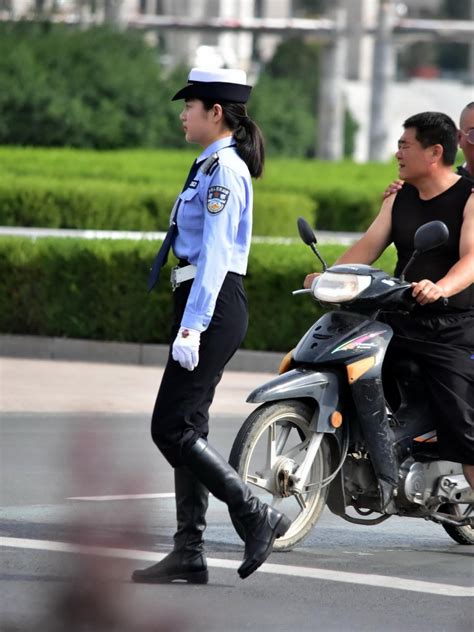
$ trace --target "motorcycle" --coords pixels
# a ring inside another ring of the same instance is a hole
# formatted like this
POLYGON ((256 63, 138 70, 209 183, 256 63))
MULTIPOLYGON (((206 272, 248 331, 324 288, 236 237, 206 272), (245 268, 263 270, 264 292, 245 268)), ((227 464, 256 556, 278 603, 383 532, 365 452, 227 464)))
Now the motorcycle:
MULTIPOLYGON (((429 520, 441 524, 452 539, 461 544, 474 544, 474 494, 463 475, 461 464, 440 459, 421 372, 412 361, 404 361, 394 366, 389 376, 382 377, 382 364, 394 330, 379 318, 382 312, 410 312, 415 305, 405 273, 416 257, 443 244, 449 235, 446 225, 437 221, 420 226, 414 237, 414 254, 398 279, 368 265, 326 265, 317 248, 314 232, 304 218, 298 218, 299 235, 322 262, 323 271, 313 282, 311 289, 297 290, 292 294, 310 293, 328 311, 316 321, 282 362, 278 376, 255 389, 247 398, 247 402, 260 404, 243 423, 232 446, 229 462, 260 498, 278 508, 293 520, 286 535, 275 541, 274 550, 291 550, 309 534, 327 505, 330 511, 353 524, 376 525, 394 515, 429 520), (392 408, 385 396, 383 379, 391 381, 398 391, 397 407, 392 408), (390 454, 379 453, 372 439, 380 431, 389 438, 390 454), (390 502, 385 503, 383 474, 395 471, 390 502)), ((240 524, 234 524, 240 534, 240 524)))

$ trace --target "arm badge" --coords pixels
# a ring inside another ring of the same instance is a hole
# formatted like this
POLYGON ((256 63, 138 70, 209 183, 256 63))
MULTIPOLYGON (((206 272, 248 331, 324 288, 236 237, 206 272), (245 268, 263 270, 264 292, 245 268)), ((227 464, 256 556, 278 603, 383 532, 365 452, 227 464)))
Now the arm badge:
POLYGON ((212 214, 217 214, 221 212, 224 208, 227 202, 230 192, 228 188, 218 185, 214 185, 208 188, 207 207, 208 211, 212 214))

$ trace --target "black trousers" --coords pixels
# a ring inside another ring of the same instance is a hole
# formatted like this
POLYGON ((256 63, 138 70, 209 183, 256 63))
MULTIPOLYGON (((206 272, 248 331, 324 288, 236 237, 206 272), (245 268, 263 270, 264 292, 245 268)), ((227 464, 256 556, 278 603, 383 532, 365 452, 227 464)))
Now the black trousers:
POLYGON ((411 358, 420 366, 424 378, 432 416, 438 437, 438 447, 441 458, 474 466, 474 312, 460 312, 435 315, 417 316, 385 315, 384 320, 392 326, 395 334, 389 345, 384 363, 384 370, 389 370, 391 364, 399 358, 411 358))
MULTIPOLYGON (((152 417, 151 431, 153 440, 164 456, 173 467, 178 467, 186 464, 186 453, 200 437, 207 438, 209 427, 209 408, 213 400, 216 387, 222 376, 224 368, 241 344, 246 334, 248 323, 247 301, 242 276, 232 273, 228 273, 219 294, 212 319, 208 328, 201 336, 198 366, 192 371, 183 368, 171 357, 171 346, 167 363, 157 397, 152 417)), ((171 345, 178 332, 192 283, 188 281, 180 285, 174 293, 174 314, 171 332, 171 345)))

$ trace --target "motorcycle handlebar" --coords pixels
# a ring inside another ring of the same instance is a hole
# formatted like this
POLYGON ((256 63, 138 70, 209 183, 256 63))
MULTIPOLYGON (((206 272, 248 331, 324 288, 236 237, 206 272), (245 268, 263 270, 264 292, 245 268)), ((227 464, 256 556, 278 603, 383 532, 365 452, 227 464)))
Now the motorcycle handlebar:
MULTIPOLYGON (((411 285, 405 288, 403 298, 408 301, 414 308, 417 304, 416 299, 412 296, 411 285)), ((438 304, 442 304, 446 308, 449 304, 449 298, 445 297, 441 297, 435 301, 431 303, 433 305, 438 304)))
MULTIPOLYGON (((401 298, 407 308, 410 312, 417 304, 417 302, 412 295, 411 284, 405 283, 404 285, 398 288, 401 294, 401 298)), ((304 288, 292 291, 292 295, 309 294, 307 293, 313 294, 314 286, 317 281, 318 276, 314 281, 311 288, 304 288)), ((432 303, 434 304, 441 303, 445 307, 447 307, 449 303, 449 299, 445 297, 441 297, 432 303)))

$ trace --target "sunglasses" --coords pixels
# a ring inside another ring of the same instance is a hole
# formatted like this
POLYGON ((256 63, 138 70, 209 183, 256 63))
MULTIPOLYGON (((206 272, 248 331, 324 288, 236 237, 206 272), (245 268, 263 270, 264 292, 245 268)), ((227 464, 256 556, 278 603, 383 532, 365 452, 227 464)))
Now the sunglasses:
POLYGON ((474 144, 474 127, 467 132, 462 131, 464 130, 459 130, 459 132, 465 136, 468 143, 473 144, 474 144))

